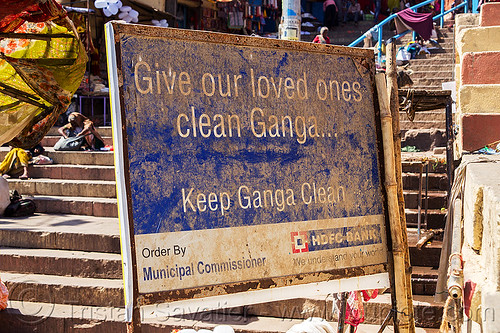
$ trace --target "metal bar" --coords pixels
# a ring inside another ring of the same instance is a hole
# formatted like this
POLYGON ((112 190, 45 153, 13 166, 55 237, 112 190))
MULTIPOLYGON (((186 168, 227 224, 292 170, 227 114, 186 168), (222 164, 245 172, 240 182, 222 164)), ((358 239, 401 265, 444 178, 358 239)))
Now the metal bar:
POLYGON ((378 58, 377 62, 380 64, 381 63, 382 47, 382 42, 383 34, 382 32, 383 28, 381 25, 378 29, 378 58))
POLYGON ((421 216, 422 196, 422 179, 423 167, 423 163, 420 164, 419 177, 419 183, 418 202, 418 207, 417 226, 417 239, 420 239, 421 231, 421 216))
POLYGON ((472 13, 477 13, 479 12, 478 7, 479 7, 479 3, 478 0, 472 0, 472 13))
MULTIPOLYGON (((390 16, 383 20, 372 28, 373 29, 378 29, 389 22, 396 17, 397 14, 391 14, 390 16)), ((411 9, 416 9, 431 3, 436 0, 428 0, 411 7, 411 9)), ((360 43, 360 42, 364 40, 364 35, 363 35, 347 46, 352 47, 353 47, 360 43)))
POLYGON ((382 333, 388 325, 390 320, 393 319, 393 312, 394 311, 390 310, 380 327, 377 333, 382 333))
MULTIPOLYGON (((443 14, 444 10, 444 4, 445 4, 444 0, 441 0, 440 5, 440 11, 441 15, 443 14)), ((443 15, 440 19, 440 27, 443 28, 444 24, 444 17, 443 15)))
MULTIPOLYGON (((442 19, 444 23, 444 16, 458 9, 467 5, 469 0, 466 1, 444 12, 433 17, 433 21, 434 20, 442 19)), ((377 29, 386 24, 398 14, 391 14, 391 15, 375 26, 369 30, 373 31, 377 29)), ((360 43, 366 38, 364 34, 348 45, 350 47, 354 47, 360 43)), ((435 0, 430 0, 423 2, 414 6, 409 8, 414 10, 421 7, 433 2, 435 0)), ((394 39, 397 39, 407 33, 403 33, 398 37, 394 39)), ((444 10, 444 5, 441 6, 442 10, 444 10)))
POLYGON ((338 327, 337 332, 340 333, 344 333, 345 320, 346 310, 346 306, 348 294, 348 292, 342 292, 341 295, 341 304, 338 321, 338 327))
POLYGON ((467 5, 468 1, 466 1, 446 11, 441 14, 439 14, 433 17, 433 20, 435 20, 439 19, 444 16, 458 9, 467 5))
POLYGON ((453 143, 454 139, 453 128, 452 111, 451 104, 452 102, 450 98, 446 107, 446 141, 447 139, 446 152, 447 173, 448 179, 448 198, 450 197, 451 189, 453 182, 454 167, 453 162, 454 164, 453 153, 453 143))
POLYGON ((426 165, 426 173, 425 180, 426 178, 425 189, 425 206, 424 210, 425 214, 424 223, 425 229, 427 232, 428 226, 428 203, 429 199, 428 195, 429 179, 429 164, 427 160, 426 165))
POLYGON ((449 260, 449 273, 447 287, 449 295, 455 300, 462 297, 463 289, 463 272, 461 252, 462 246, 462 228, 461 224, 462 218, 462 200, 458 198, 453 202, 453 227, 449 260))
POLYGON ((107 126, 106 121, 106 110, 107 112, 106 105, 107 107, 106 103, 107 105, 106 101, 106 97, 104 97, 104 114, 103 125, 106 126, 107 126))

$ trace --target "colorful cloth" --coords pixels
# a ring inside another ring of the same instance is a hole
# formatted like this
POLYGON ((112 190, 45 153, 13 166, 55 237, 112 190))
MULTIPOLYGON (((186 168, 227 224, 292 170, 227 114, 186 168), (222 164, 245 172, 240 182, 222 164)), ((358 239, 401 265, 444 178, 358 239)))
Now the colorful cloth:
POLYGON ((0 175, 7 174, 14 177, 22 174, 24 167, 28 166, 29 161, 30 157, 27 152, 20 148, 12 148, 9 152, 4 159, 0 164, 0 175))
POLYGON ((433 24, 432 13, 416 13, 409 8, 398 12, 395 20, 397 33, 399 34, 408 30, 413 30, 421 36, 425 40, 429 40, 433 29, 433 24))
POLYGON ((64 34, 69 37, 47 39, 0 38, 0 145, 8 142, 11 146, 28 149, 36 145, 44 136, 70 104, 72 96, 78 87, 84 75, 87 58, 83 45, 75 33, 71 22, 65 17, 66 13, 62 7, 53 0, 39 1, 22 1, 0 0, 0 31, 19 34, 30 33, 45 35, 64 34))

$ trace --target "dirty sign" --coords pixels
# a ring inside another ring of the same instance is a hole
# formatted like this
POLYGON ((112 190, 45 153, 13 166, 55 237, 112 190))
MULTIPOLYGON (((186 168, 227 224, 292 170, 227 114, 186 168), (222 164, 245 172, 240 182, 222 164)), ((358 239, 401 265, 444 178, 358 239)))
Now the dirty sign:
POLYGON ((111 77, 118 178, 120 218, 133 243, 139 293, 148 295, 143 301, 172 300, 339 279, 386 272, 387 247, 373 86, 374 65, 373 53, 367 50, 193 31, 114 24, 116 73, 111 77))

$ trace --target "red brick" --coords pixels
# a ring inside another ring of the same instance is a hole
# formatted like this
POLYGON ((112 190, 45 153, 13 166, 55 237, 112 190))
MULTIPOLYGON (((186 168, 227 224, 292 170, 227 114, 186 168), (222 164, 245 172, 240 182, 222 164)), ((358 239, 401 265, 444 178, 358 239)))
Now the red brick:
POLYGON ((500 26, 500 3, 486 3, 481 6, 480 22, 480 26, 484 27, 491 26, 500 26))
POLYGON ((463 59, 461 70, 461 83, 465 85, 468 84, 500 84, 500 52, 479 52, 477 53, 465 53, 463 59))
POLYGON ((486 145, 494 142, 500 140, 500 114, 466 114, 462 116, 462 138, 463 150, 468 151, 473 151, 482 148, 486 145))

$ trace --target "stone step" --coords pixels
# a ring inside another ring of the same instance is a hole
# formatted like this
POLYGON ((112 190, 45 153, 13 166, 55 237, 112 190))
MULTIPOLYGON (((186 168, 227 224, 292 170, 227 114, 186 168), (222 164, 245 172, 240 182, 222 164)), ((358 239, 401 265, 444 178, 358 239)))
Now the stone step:
POLYGON ((413 84, 412 88, 416 89, 420 86, 424 88, 421 89, 425 89, 426 86, 438 86, 441 91, 442 87, 442 83, 451 81, 450 77, 446 76, 446 77, 437 76, 435 77, 418 77, 412 78, 413 84))
MULTIPOLYGON (((58 136, 45 136, 40 143, 43 147, 52 147, 58 142, 61 137, 60 135, 58 136)), ((113 141, 112 137, 104 137, 103 135, 104 143, 105 145, 109 145, 111 146, 113 145, 113 141)))
POLYGON ((83 180, 115 181, 115 170, 114 166, 90 165, 53 164, 50 165, 32 165, 29 170, 29 174, 31 178, 40 179, 38 178, 60 179, 83 180))
MULTIPOLYGON (((99 165, 114 166, 114 155, 112 151, 61 151, 55 152, 52 147, 47 147, 44 154, 54 160, 54 164, 61 164, 84 165, 99 165)), ((3 160, 10 149, 7 147, 0 147, 0 160, 3 160)))
POLYGON ((36 213, 61 214, 67 214, 84 215, 100 217, 118 217, 117 204, 116 199, 110 198, 80 197, 40 196, 30 197, 26 197, 34 200, 37 206, 36 213))
POLYGON ((0 275, 9 290, 9 299, 19 301, 31 301, 58 304, 67 304, 110 307, 124 307, 123 294, 123 279, 103 279, 72 277, 53 275, 32 274, 14 273, 1 271, 0 275))
MULTIPOLYGON (((444 109, 440 110, 430 111, 420 112, 416 112, 413 121, 439 121, 437 122, 445 121, 446 116, 445 111, 444 109)), ((410 121, 406 112, 400 111, 400 121, 410 121)))
MULTIPOLYGON (((446 214, 447 210, 439 209, 427 209, 427 225, 426 229, 444 229, 446 220, 446 214)), ((405 209, 406 222, 408 228, 418 228, 418 209, 405 209)), ((424 228, 425 226, 425 203, 422 204, 421 211, 421 227, 424 228)))
POLYGON ((441 44, 438 46, 430 46, 428 47, 428 51, 432 54, 442 54, 444 53, 449 54, 453 54, 454 50, 453 46, 451 44, 445 45, 441 44))
POLYGON ((453 64, 453 60, 454 58, 450 55, 438 54, 440 55, 435 55, 429 58, 418 59, 414 59, 410 60, 410 67, 414 65, 420 66, 421 65, 425 66, 426 65, 441 65, 443 64, 448 65, 453 64))
MULTIPOLYGON (((107 217, 109 218, 118 217, 116 200, 112 199, 92 198, 74 198, 37 196, 32 198, 35 202, 37 206, 37 213, 50 214, 72 214, 85 215, 97 217, 107 217)), ((429 228, 442 228, 442 218, 440 210, 435 210, 429 209, 429 228)), ((414 221, 413 226, 416 226, 417 219, 414 211, 408 208, 407 213, 407 221, 414 221)))
POLYGON ((433 240, 426 245, 426 246, 419 249, 416 246, 418 239, 418 234, 416 228, 407 227, 407 235, 409 247, 410 261, 412 267, 418 266, 421 267, 427 267, 438 268, 439 264, 441 250, 442 244, 442 240, 433 240))
MULTIPOLYGON (((112 137, 112 127, 110 126, 100 126, 96 127, 96 129, 99 134, 104 137, 112 137)), ((48 131, 49 132, 45 135, 48 136, 60 137, 60 135, 58 131, 59 127, 55 126, 54 126, 48 131)))
MULTIPOLYGON (((416 141, 420 141, 422 145, 428 145, 433 142, 441 146, 446 144, 446 132, 444 128, 443 129, 437 128, 431 129, 423 129, 405 130, 401 130, 402 144, 406 142, 416 141)), ((428 117, 425 114, 424 117, 428 117)), ((433 116, 429 115, 429 118, 433 116)))
POLYGON ((55 249, 90 252, 113 253, 120 253, 119 223, 117 218, 113 218, 89 216, 56 214, 42 214, 38 213, 29 217, 8 218, 4 217, 0 220, 0 246, 5 247, 10 247, 40 249, 55 249))
MULTIPOLYGON (((446 210, 447 204, 447 191, 428 191, 428 209, 438 209, 445 208, 446 210)), ((404 193, 405 207, 409 209, 416 209, 418 206, 418 190, 404 190, 403 193, 404 193)), ((424 203, 422 203, 422 207, 424 207, 424 203)))
POLYGON ((121 255, 117 254, 76 251, 44 249, 20 248, 10 248, 2 247, 0 250, 0 271, 3 271, 28 274, 40 274, 91 278, 122 279, 121 255))
POLYGON ((428 72, 441 71, 452 72, 455 68, 453 64, 449 63, 449 62, 437 64, 428 64, 425 62, 420 62, 414 63, 413 60, 410 63, 409 70, 410 68, 413 72, 424 71, 428 72))
MULTIPOLYGON (((448 182, 447 175, 443 173, 429 173, 429 178, 427 182, 426 177, 426 169, 424 166, 422 174, 422 178, 420 181, 420 172, 416 173, 409 173, 411 172, 404 173, 402 178, 403 182, 403 188, 408 190, 415 189, 419 190, 420 183, 422 183, 422 192, 424 195, 425 191, 426 181, 428 184, 428 190, 431 191, 437 190, 442 191, 447 191, 448 187, 448 182)), ((429 166, 429 170, 432 168, 429 166)))
MULTIPOLYGON (((126 332, 125 315, 125 309, 116 307, 96 307, 30 302, 10 301, 6 310, 0 312, 0 322, 2 322, 2 332, 31 333, 35 331, 41 333, 68 332, 73 328, 79 331, 88 331, 94 333, 126 332)), ((239 315, 228 310, 224 313, 220 312, 201 312, 197 316, 187 315, 182 316, 174 315, 168 317, 142 320, 141 328, 143 333, 150 333, 171 332, 178 329, 189 328, 197 330, 205 329, 212 330, 218 325, 230 325, 238 333, 285 333, 294 325, 301 323, 303 319, 289 319, 285 320, 281 318, 261 316, 252 316, 246 313, 239 315)), ((379 331, 381 325, 372 325, 364 323, 358 326, 356 333, 375 333, 379 331)), ((438 329, 416 327, 415 333, 438 333, 438 329)), ((329 322, 336 333, 337 330, 337 322, 329 322)), ((394 329, 390 324, 386 330, 392 332, 394 329)), ((381 317, 385 318, 386 312, 381 317)))
MULTIPOLYGON (((434 129, 443 129, 447 126, 445 126, 445 122, 431 121, 414 121, 412 122, 408 120, 404 120, 406 121, 401 121, 400 126, 401 130, 414 130, 425 129, 429 130, 434 129)), ((434 90, 438 90, 436 87, 434 90)), ((429 90, 433 90, 428 88, 427 88, 429 90)))
POLYGON ((15 178, 8 178, 9 188, 12 190, 16 190, 21 194, 34 196, 38 195, 47 196, 81 197, 116 198, 116 186, 114 181, 92 180, 53 179, 43 178, 31 178, 27 180, 23 180, 15 178))
POLYGON ((448 81, 452 81, 453 79, 453 72, 451 71, 445 71, 441 70, 437 71, 423 70, 414 70, 410 77, 413 81, 423 79, 436 79, 440 80, 445 79, 448 81))
POLYGON ((419 172, 422 162, 420 161, 429 161, 431 167, 429 170, 430 173, 446 173, 446 160, 444 155, 435 155, 429 152, 411 153, 402 152, 402 173, 411 172, 415 173, 419 172))

